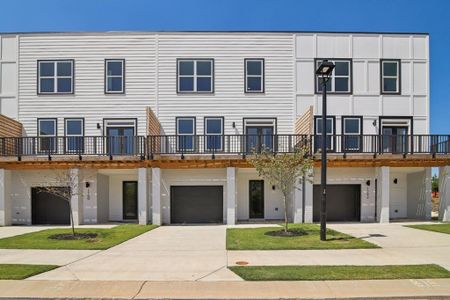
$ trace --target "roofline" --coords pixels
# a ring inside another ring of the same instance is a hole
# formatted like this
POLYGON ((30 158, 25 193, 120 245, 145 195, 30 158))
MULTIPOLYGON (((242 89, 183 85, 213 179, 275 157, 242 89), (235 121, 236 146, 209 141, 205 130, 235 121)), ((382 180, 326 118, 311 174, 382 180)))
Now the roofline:
POLYGON ((299 33, 314 34, 363 34, 386 35, 424 35, 429 36, 429 32, 393 32, 371 31, 303 31, 269 30, 155 30, 151 31, 139 30, 132 31, 47 31, 25 32, 0 32, 0 35, 22 35, 55 34, 123 34, 128 33, 141 34, 174 33, 250 33, 275 33, 284 34, 282 33, 291 34, 299 33))

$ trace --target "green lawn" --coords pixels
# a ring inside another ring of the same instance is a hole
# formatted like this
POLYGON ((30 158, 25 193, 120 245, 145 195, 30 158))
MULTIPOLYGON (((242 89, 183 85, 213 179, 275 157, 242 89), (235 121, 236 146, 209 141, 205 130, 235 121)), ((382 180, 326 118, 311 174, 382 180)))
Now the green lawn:
POLYGON ((403 265, 381 266, 242 266, 237 266, 229 267, 232 271, 245 280, 250 281, 269 281, 308 280, 364 280, 387 279, 413 279, 436 278, 450 278, 450 272, 437 265, 432 264, 428 265, 403 265))
POLYGON ((16 264, 0 264, 0 280, 19 280, 23 279, 45 272, 49 271, 58 267, 53 265, 38 265, 16 264))
POLYGON ((408 227, 418 229, 431 231, 443 233, 450 234, 450 223, 441 223, 443 224, 439 224, 415 225, 409 225, 405 227, 408 227))
POLYGON ((65 249, 100 250, 107 249, 139 235, 155 228, 155 225, 147 225, 127 224, 108 229, 102 229, 90 228, 76 229, 76 233, 98 233, 97 237, 92 239, 76 240, 60 240, 50 239, 49 236, 56 234, 67 233, 71 233, 71 229, 51 229, 0 239, 0 248, 17 249, 65 249))
POLYGON ((370 248, 379 248, 378 246, 363 240, 329 229, 327 231, 327 241, 320 241, 320 226, 313 224, 292 224, 288 227, 291 229, 304 230, 307 234, 302 236, 288 237, 270 236, 265 233, 283 228, 279 227, 254 228, 236 229, 227 229, 227 250, 299 250, 322 249, 347 249, 370 248))

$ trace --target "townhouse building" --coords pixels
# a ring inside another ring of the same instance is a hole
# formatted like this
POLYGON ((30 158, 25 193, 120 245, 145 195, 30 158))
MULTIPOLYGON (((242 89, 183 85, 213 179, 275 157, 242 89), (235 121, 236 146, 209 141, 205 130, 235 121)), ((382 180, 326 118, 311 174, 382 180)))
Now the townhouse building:
MULTIPOLYGON (((449 220, 450 191, 448 191, 449 135, 430 135, 429 50, 429 35, 420 33, 240 32, 94 32, 90 33, 0 33, 0 224, 66 224, 70 222, 68 202, 41 190, 44 185, 66 189, 57 178, 63 169, 78 181, 71 200, 75 224, 92 224, 116 221, 162 224, 205 223, 226 223, 283 219, 282 194, 256 173, 246 159, 252 152, 267 148, 276 153, 290 153, 299 145, 308 145, 312 156, 317 152, 321 134, 321 84, 314 71, 323 59, 327 59, 337 65, 328 84, 328 115, 326 133, 329 156, 329 178, 328 220, 333 221, 387 222, 393 219, 431 219, 431 167, 441 167, 441 220, 449 220)), ((288 208, 290 221, 298 223, 318 221, 319 203, 320 164, 316 162, 312 182, 303 181, 292 193, 288 208)))

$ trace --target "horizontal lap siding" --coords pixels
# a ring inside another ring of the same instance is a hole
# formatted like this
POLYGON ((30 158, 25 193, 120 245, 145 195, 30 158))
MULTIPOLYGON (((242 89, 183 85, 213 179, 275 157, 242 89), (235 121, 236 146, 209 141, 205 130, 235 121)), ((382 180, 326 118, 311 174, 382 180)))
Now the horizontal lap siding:
POLYGON ((96 123, 102 124, 103 118, 138 118, 138 133, 144 135, 146 131, 146 107, 155 105, 155 35, 147 35, 113 34, 108 35, 41 35, 21 36, 20 41, 20 100, 19 120, 23 123, 27 135, 36 135, 36 118, 58 117, 58 135, 64 135, 64 118, 73 117, 84 117, 86 121, 85 130, 86 135, 101 135, 103 131, 96 128, 96 123), (75 59, 75 95, 37 95, 37 60, 43 59, 75 59), (113 58, 125 59, 126 71, 126 95, 104 95, 104 59, 113 58))
POLYGON ((242 133, 242 123, 244 117, 277 117, 279 133, 293 133, 294 85, 293 44, 292 35, 284 34, 224 34, 159 34, 158 95, 158 116, 164 129, 165 134, 175 134, 175 117, 180 116, 197 116, 197 134, 203 134, 203 124, 205 116, 225 116, 225 134, 242 133), (215 78, 214 94, 197 94, 189 95, 176 93, 176 58, 214 58, 215 78), (265 94, 244 94, 244 58, 265 58, 265 94), (232 122, 236 122, 236 129, 232 128, 232 122))

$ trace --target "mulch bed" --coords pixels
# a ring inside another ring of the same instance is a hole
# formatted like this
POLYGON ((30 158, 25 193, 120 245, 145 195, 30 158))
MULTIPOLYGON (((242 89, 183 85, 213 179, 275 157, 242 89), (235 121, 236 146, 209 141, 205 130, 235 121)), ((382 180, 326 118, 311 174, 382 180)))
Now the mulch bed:
POLYGON ((50 239, 61 240, 76 240, 89 239, 93 239, 97 237, 99 235, 96 233, 75 233, 75 235, 74 235, 70 233, 65 233, 63 234, 57 234, 49 236, 50 239))

